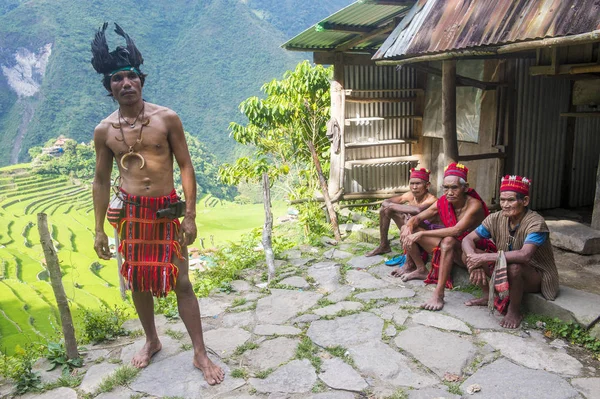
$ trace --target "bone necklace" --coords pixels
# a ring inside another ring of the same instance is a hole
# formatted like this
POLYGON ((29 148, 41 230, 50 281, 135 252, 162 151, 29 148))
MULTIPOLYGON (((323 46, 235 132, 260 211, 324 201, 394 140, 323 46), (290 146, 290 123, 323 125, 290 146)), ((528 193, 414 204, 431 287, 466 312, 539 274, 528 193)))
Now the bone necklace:
POLYGON ((140 170, 145 166, 145 160, 143 156, 139 153, 134 150, 134 149, 137 144, 141 144, 143 139, 142 135, 144 126, 149 125, 149 119, 144 122, 144 113, 145 103, 140 112, 133 123, 129 125, 132 129, 134 127, 140 115, 142 116, 141 120, 141 124, 139 134, 133 145, 130 145, 126 142, 122 125, 121 118, 126 122, 127 122, 124 117, 123 118, 119 109, 118 113, 119 123, 118 127, 121 134, 121 140, 117 139, 117 140, 122 142, 129 147, 128 152, 121 157, 120 164, 124 170, 128 170, 124 163, 125 159, 131 156, 135 156, 139 158, 141 162, 140 170))

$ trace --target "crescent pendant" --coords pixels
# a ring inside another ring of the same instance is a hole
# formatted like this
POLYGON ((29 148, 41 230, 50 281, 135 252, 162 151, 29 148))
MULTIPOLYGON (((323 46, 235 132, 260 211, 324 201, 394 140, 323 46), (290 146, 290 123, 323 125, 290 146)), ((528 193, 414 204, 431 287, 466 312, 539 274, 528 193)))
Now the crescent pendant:
POLYGON ((141 163, 141 166, 138 168, 141 169, 145 166, 145 160, 142 155, 136 152, 129 152, 122 156, 122 157, 120 161, 121 166, 124 170, 128 170, 124 163, 125 159, 130 156, 136 156, 140 159, 141 163))

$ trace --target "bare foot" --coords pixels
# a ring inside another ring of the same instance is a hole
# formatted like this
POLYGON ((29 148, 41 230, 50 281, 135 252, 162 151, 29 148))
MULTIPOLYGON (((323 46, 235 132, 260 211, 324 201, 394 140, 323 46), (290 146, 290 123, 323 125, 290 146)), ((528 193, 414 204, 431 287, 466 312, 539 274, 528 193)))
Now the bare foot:
POLYGON ((426 269, 423 271, 417 269, 409 273, 404 273, 406 274, 402 275, 402 279, 403 281, 407 281, 416 279, 423 280, 427 277, 428 273, 426 269))
POLYGON ((203 356, 199 355, 195 355, 193 364, 197 368, 203 372, 206 382, 210 385, 214 385, 219 384, 224 380, 224 373, 222 369, 211 361, 205 353, 203 356))
POLYGON ((406 264, 402 267, 396 268, 390 274, 394 277, 400 277, 405 274, 413 271, 416 270, 416 267, 409 265, 411 264, 406 264))
POLYGON ((144 368, 148 366, 153 355, 162 349, 162 344, 157 340, 155 341, 147 341, 144 345, 134 356, 131 361, 132 365, 137 368, 144 368))
POLYGON ((488 304, 488 298, 484 297, 480 297, 482 298, 477 298, 469 300, 464 303, 467 306, 487 306, 488 304))
POLYGON ((502 327, 511 329, 515 329, 519 327, 523 319, 523 315, 517 312, 512 312, 509 310, 505 317, 504 317, 500 323, 502 327))
POLYGON ((365 254, 366 257, 370 257, 373 256, 387 253, 391 252, 391 249, 388 244, 388 246, 380 246, 369 252, 365 254))
POLYGON ((439 297, 434 294, 431 299, 422 305, 421 304, 421 308, 428 310, 438 311, 442 309, 444 305, 444 301, 443 297, 439 297))

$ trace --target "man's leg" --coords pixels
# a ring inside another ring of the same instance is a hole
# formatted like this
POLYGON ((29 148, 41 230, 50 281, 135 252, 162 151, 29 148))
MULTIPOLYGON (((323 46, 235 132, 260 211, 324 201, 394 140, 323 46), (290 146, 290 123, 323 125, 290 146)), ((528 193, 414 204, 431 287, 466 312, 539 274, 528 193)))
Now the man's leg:
MULTIPOLYGON (((466 306, 488 306, 489 290, 489 284, 487 280, 484 284, 479 284, 479 286, 482 290, 482 294, 481 297, 471 299, 465 302, 466 306)), ((482 269, 486 273, 486 277, 489 279, 491 276, 490 268, 487 266, 483 266, 482 269)), ((463 252, 462 257, 462 261, 466 266, 467 261, 466 256, 463 252)), ((477 253, 483 253, 484 251, 476 248, 475 251, 477 253)))
POLYGON ((434 248, 436 247, 439 242, 439 238, 427 237, 423 237, 410 247, 406 249, 408 259, 409 258, 414 262, 414 267, 411 269, 407 269, 402 275, 402 280, 405 281, 416 279, 424 280, 428 276, 428 271, 425 264, 421 256, 421 247, 428 253, 432 253, 434 248))
POLYGON ((146 337, 146 343, 134 356, 131 362, 134 367, 141 368, 145 368, 150 362, 150 360, 154 354, 161 350, 162 346, 159 340, 155 325, 154 314, 154 305, 153 298, 150 292, 132 292, 132 298, 146 337))
POLYGON ((381 207, 379 212, 380 216, 380 242, 379 246, 366 254, 364 255, 368 257, 378 255, 391 252, 390 244, 388 238, 388 234, 391 221, 392 217, 392 210, 390 206, 384 203, 381 207))
POLYGON ((431 299, 422 305, 421 307, 428 310, 441 310, 444 305, 445 284, 451 273, 454 262, 462 264, 461 256, 462 252, 459 241, 452 237, 447 237, 441 240, 440 247, 441 251, 440 258, 440 264, 438 278, 438 283, 431 299))
POLYGON ((509 287, 509 293, 510 301, 507 313, 500 323, 502 327, 514 329, 519 327, 523 318, 520 308, 524 293, 541 292, 541 274, 537 272, 534 268, 528 265, 520 264, 509 264, 507 267, 509 287))
POLYGON ((224 373, 222 369, 211 361, 208 357, 204 343, 199 305, 198 300, 194 292, 189 279, 188 266, 187 248, 183 248, 182 254, 185 259, 182 261, 178 261, 179 273, 176 285, 175 291, 177 298, 179 314, 186 327, 192 341, 194 352, 194 366, 202 371, 208 384, 213 385, 221 383, 224 378, 224 373))

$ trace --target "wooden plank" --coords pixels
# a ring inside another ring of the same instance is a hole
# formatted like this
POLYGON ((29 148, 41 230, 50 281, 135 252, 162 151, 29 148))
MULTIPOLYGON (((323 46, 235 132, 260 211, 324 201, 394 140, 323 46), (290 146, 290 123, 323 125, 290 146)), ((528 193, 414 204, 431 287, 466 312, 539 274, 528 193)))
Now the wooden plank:
POLYGON ((493 153, 474 154, 470 155, 459 155, 458 158, 459 161, 471 161, 489 159, 499 159, 506 158, 506 154, 501 152, 497 152, 493 153))
POLYGON ((345 92, 346 96, 350 96, 354 94, 363 93, 389 93, 412 92, 423 93, 425 89, 419 88, 403 88, 401 89, 379 89, 375 90, 355 89, 346 89, 345 92))
POLYGON ((371 199, 385 199, 405 193, 409 191, 409 187, 401 187, 393 191, 376 191, 357 193, 349 193, 345 194, 340 198, 343 200, 371 199))
POLYGON ((358 122, 379 121, 389 120, 406 119, 411 119, 422 120, 422 116, 416 115, 405 115, 401 116, 397 116, 375 117, 371 117, 353 118, 349 118, 345 119, 346 126, 347 124, 348 126, 351 122, 360 123, 358 122))
POLYGON ((386 140, 370 142, 357 142, 344 144, 346 148, 360 148, 376 146, 382 146, 389 145, 402 144, 413 143, 417 141, 416 139, 399 139, 395 140, 386 140))
POLYGON ((562 117, 600 117, 600 111, 598 112, 568 112, 560 113, 561 118, 562 117))
POLYGON ((394 163, 398 163, 405 162, 403 163, 415 162, 419 162, 419 157, 415 156, 402 156, 398 157, 378 158, 371 159, 359 160, 354 160, 346 161, 346 165, 350 166, 361 165, 373 165, 394 163))
POLYGON ((390 103, 411 102, 415 102, 417 98, 416 96, 406 97, 373 97, 369 98, 365 97, 353 97, 347 96, 346 101, 350 103, 390 103))
POLYGON ((443 140, 443 147, 445 158, 445 164, 447 165, 458 160, 458 148, 456 124, 456 60, 447 60, 443 61, 442 76, 442 118, 443 140))

